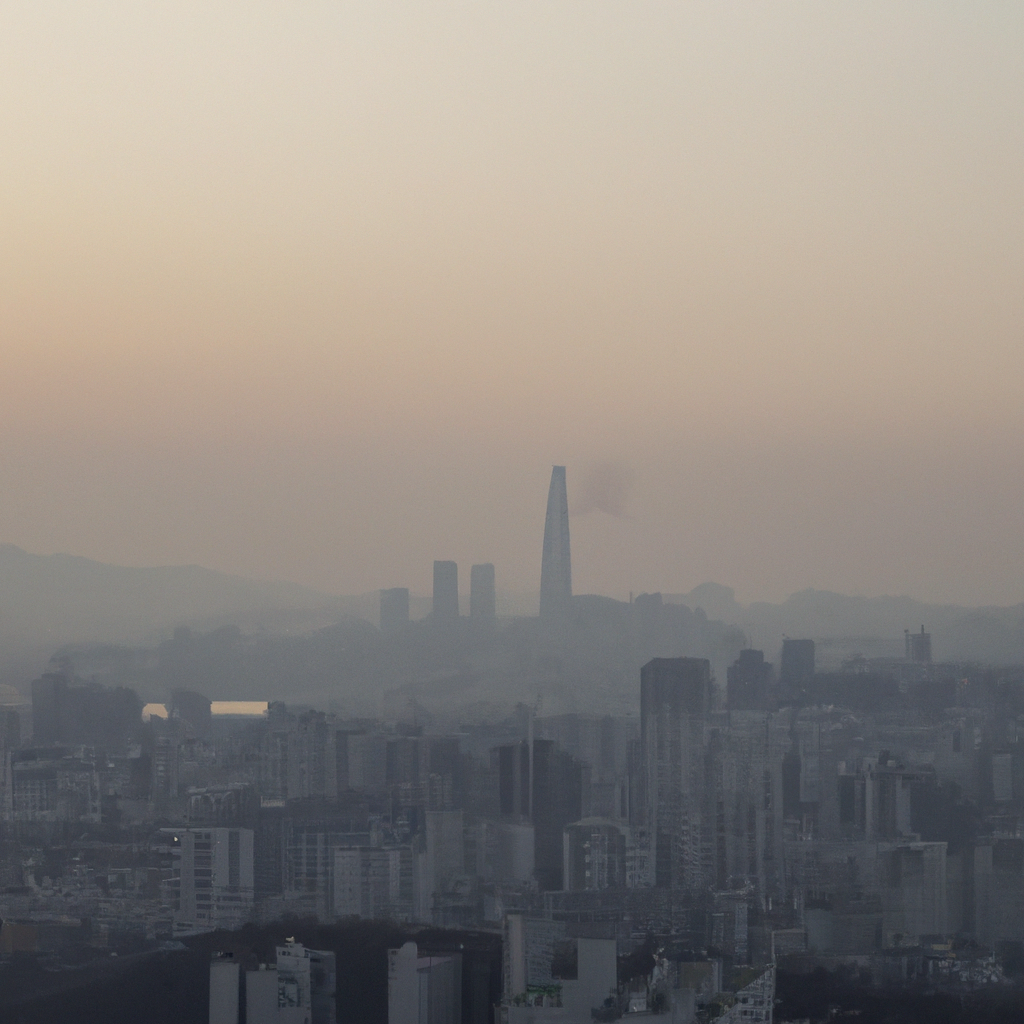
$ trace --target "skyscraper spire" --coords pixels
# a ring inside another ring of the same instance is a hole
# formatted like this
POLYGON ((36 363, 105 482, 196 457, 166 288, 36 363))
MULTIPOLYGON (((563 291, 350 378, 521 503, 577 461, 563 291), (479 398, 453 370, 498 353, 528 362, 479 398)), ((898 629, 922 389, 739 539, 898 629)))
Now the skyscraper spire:
POLYGON ((549 490, 544 536, 541 574, 540 615, 542 619, 556 618, 567 612, 571 601, 572 592, 569 526, 565 466, 553 466, 549 490))

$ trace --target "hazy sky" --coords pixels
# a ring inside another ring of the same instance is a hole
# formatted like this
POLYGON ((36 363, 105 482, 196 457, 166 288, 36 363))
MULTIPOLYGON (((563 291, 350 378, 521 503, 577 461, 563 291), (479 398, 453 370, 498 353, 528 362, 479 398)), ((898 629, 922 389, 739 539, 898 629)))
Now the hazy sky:
POLYGON ((0 538, 38 552, 65 551, 128 564, 191 563, 350 593, 395 584, 428 592, 433 558, 496 562, 500 588, 536 591, 550 464, 567 464, 576 592, 683 591, 709 578, 736 586, 740 599, 777 598, 806 586, 977 603, 1024 601, 1024 3, 592 3, 101 2, 82 4, 3 0, 0 24, 0 538))

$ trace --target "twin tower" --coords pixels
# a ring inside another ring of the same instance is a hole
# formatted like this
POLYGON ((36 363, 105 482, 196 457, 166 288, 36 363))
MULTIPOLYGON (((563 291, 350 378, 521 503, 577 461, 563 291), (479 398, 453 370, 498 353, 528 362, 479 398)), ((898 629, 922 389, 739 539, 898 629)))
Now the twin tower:
MULTIPOLYGON (((558 621, 568 614, 572 595, 570 541, 565 466, 555 466, 552 470, 547 506, 543 544, 540 595, 540 616, 542 620, 558 621)), ((433 572, 433 598, 431 618, 436 625, 454 625, 459 619, 458 567, 455 561, 435 561, 433 572)), ((470 619, 480 621, 494 620, 496 614, 495 568, 493 564, 472 565, 470 583, 470 619)), ((381 628, 387 630, 409 622, 409 591, 404 588, 381 590, 381 628)))
MULTIPOLYGON (((457 563, 453 561, 435 561, 433 571, 433 590, 432 619, 436 625, 458 622, 459 614, 458 573, 457 563)), ((495 569, 492 563, 472 565, 470 580, 470 618, 474 620, 493 620, 496 616, 495 569)))

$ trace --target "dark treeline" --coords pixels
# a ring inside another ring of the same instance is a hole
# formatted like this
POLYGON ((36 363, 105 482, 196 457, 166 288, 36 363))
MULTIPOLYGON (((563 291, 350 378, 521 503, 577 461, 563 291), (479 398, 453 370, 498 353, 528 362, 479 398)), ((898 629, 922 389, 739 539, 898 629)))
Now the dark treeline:
POLYGON ((860 1024, 1019 1024, 1022 1018, 1019 992, 1005 989, 991 989, 952 993, 873 987, 849 971, 829 971, 820 967, 810 974, 778 971, 776 978, 776 1021, 807 1019, 811 1021, 855 1020, 860 1024))
POLYGON ((16 1024, 194 1024, 206 1024, 209 1012, 209 964, 212 953, 228 951, 254 962, 274 962, 275 948, 291 936, 309 948, 335 952, 337 967, 337 1021, 341 1024, 387 1024, 387 951, 413 938, 422 950, 433 952, 461 951, 463 962, 463 1011, 468 1020, 485 990, 489 1006, 499 1001, 501 993, 501 936, 483 933, 426 928, 413 931, 385 921, 325 925, 306 920, 288 919, 263 926, 249 925, 235 932, 214 932, 191 938, 179 949, 165 949, 133 957, 115 958, 97 968, 95 960, 81 971, 47 975, 30 957, 17 957, 0 975, 0 1021, 16 1024))

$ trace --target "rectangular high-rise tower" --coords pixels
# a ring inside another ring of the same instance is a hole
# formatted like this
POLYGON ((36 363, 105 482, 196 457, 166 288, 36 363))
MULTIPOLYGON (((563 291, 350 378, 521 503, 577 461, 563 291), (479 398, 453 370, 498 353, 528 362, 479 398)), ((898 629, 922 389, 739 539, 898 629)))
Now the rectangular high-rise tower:
POLYGON ((740 651, 739 658, 727 669, 727 706, 730 711, 751 710, 765 710, 768 706, 770 687, 772 676, 772 665, 764 660, 763 650, 745 649, 740 651))
POLYGON ((921 664, 930 664, 932 660, 931 647, 931 633, 926 633, 923 624, 919 633, 911 633, 905 630, 906 644, 906 659, 921 664))
POLYGON ((540 615, 542 619, 558 618, 568 612, 572 595, 570 544, 566 481, 566 471, 564 466, 553 466, 548 498, 543 545, 540 596, 540 615))
POLYGON ((493 564, 488 563, 471 566, 470 595, 470 618, 477 621, 493 621, 496 616, 496 602, 495 569, 493 564))
POLYGON ((432 615, 433 622, 438 625, 455 624, 459 617, 458 574, 456 561, 439 560, 434 562, 433 577, 433 592, 432 615))
POLYGON ((815 671, 815 642, 810 639, 796 639, 784 638, 782 647, 780 673, 782 687, 797 688, 809 685, 813 682, 815 671))
POLYGON ((708 821, 704 739, 705 720, 712 703, 710 661, 696 658, 655 658, 641 668, 641 812, 651 841, 655 885, 699 890, 705 878, 703 858, 708 821))

